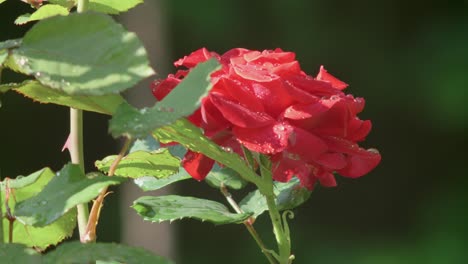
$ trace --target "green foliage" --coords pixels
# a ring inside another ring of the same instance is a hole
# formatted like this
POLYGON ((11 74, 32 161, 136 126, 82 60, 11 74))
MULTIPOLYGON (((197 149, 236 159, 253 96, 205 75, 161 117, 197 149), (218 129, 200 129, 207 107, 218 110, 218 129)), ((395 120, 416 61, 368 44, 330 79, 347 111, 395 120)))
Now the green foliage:
POLYGON ((98 96, 90 95, 76 95, 72 96, 60 90, 53 89, 45 86, 36 81, 28 81, 17 87, 15 87, 15 91, 35 101, 42 103, 51 103, 71 107, 78 109, 105 114, 112 115, 120 104, 124 102, 123 96, 116 94, 98 96))
MULTIPOLYGON (((115 175, 124 177, 137 178, 146 176, 150 176, 158 178, 165 178, 178 172, 180 161, 179 159, 171 155, 167 149, 161 149, 152 152, 140 151, 133 152, 122 158, 115 171, 115 175)), ((95 166, 101 171, 107 173, 117 156, 118 155, 113 155, 107 157, 100 161, 95 161, 95 166)))
POLYGON ((19 46, 21 43, 22 42, 21 39, 15 39, 11 40, 7 40, 2 42, 0 42, 0 68, 1 68, 8 57, 8 50, 11 49, 19 47, 19 46))
POLYGON ((211 89, 210 74, 214 71, 219 68, 219 64, 215 59, 211 59, 206 62, 201 63, 191 71, 177 87, 172 90, 172 92, 161 101, 156 103, 154 107, 138 110, 128 104, 122 104, 117 110, 110 122, 109 128, 114 137, 125 135, 136 138, 144 138, 155 129, 169 124, 180 118, 192 114, 200 105, 201 100, 208 92, 211 89))
POLYGON ((160 178, 160 179, 153 177, 141 177, 134 180, 134 183, 144 191, 148 191, 161 189, 162 188, 173 183, 193 178, 182 168, 179 168, 179 172, 175 174, 169 176, 165 178, 160 178))
MULTIPOLYGON (((50 245, 54 245, 61 241, 66 237, 71 236, 76 225, 76 210, 71 210, 52 224, 39 228, 28 226, 17 220, 13 223, 13 242, 23 244, 30 247, 34 246, 40 249, 45 249, 50 245)), ((1 212, 4 217, 6 214, 6 203, 11 208, 12 215, 16 216, 16 209, 17 204, 29 199, 33 197, 43 190, 46 185, 54 178, 54 173, 50 169, 46 168, 24 177, 19 175, 16 179, 6 179, 0 183, 1 212), (6 201, 6 191, 10 190, 10 198, 6 201)), ((9 226, 9 222, 6 218, 2 218, 3 235, 0 239, 4 242, 8 241, 9 226)), ((22 262, 14 262, 17 263, 24 263, 22 262)))
POLYGON ((146 52, 135 34, 127 32, 122 26, 106 15, 91 13, 71 14, 65 17, 57 16, 39 22, 24 35, 22 46, 17 49, 13 50, 14 65, 8 65, 13 69, 33 76, 41 83, 69 94, 94 95, 114 94, 129 88, 142 79, 153 74, 153 70, 149 67, 146 52), (87 52, 76 52, 85 49, 87 52))
POLYGON ((0 0, 0 4, 6 1, 7 0, 0 0))
POLYGON ((220 224, 241 223, 251 215, 247 213, 239 214, 231 213, 224 205, 214 201, 196 198, 173 195, 155 197, 153 196, 145 196, 137 199, 132 206, 143 219, 148 221, 157 222, 180 220, 184 218, 193 218, 198 220, 211 222, 215 224, 220 224))
POLYGON ((143 2, 143 0, 90 0, 89 7, 89 9, 95 11, 103 13, 112 14, 116 14, 127 11, 128 10, 143 2))
POLYGON ((55 4, 65 7, 69 10, 70 9, 76 4, 76 0, 49 0, 49 3, 54 4, 55 4))
POLYGON ((16 244, 0 244, 0 259, 2 264, 34 264, 41 263, 41 256, 37 252, 30 248, 25 247, 24 245, 16 244))
POLYGON ((237 190, 241 189, 247 185, 247 183, 244 179, 240 178, 237 172, 230 168, 226 167, 221 168, 218 164, 215 164, 205 179, 206 182, 211 186, 219 189, 223 185, 229 188, 237 190))
POLYGON ((60 5, 48 4, 42 6, 33 13, 31 14, 24 14, 20 16, 16 19, 14 23, 18 25, 21 25, 32 21, 36 21, 44 19, 50 17, 59 15, 64 16, 68 15, 69 13, 68 9, 60 5))
MULTIPOLYGON (((297 178, 293 178, 293 179, 286 183, 276 182, 274 184, 274 193, 276 196, 276 203, 280 211, 281 210, 286 210, 295 208, 299 206, 309 199, 311 193, 308 189, 301 186, 299 181, 297 178)), ((268 210, 267 202, 264 196, 257 190, 249 193, 239 204, 241 208, 244 212, 248 212, 253 214, 253 217, 257 218, 259 216, 264 212, 268 210)))
POLYGON ((16 207, 15 215, 19 221, 28 225, 32 225, 38 227, 42 227, 51 224, 71 209, 80 204, 89 202, 97 196, 101 189, 110 185, 114 185, 122 183, 126 179, 118 177, 109 177, 102 175, 91 177, 86 177, 81 170, 78 165, 70 164, 66 164, 62 169, 38 194, 28 199, 18 203, 16 207))
POLYGON ((58 263, 63 264, 87 264, 96 261, 107 261, 120 263, 133 264, 147 263, 156 264, 169 264, 173 263, 142 248, 131 247, 112 243, 97 243, 81 244, 78 242, 69 242, 61 245, 55 250, 44 256, 43 261, 44 264, 54 264, 58 263))
POLYGON ((208 157, 219 162, 228 167, 234 170, 246 180, 262 185, 258 176, 244 161, 239 155, 225 150, 209 139, 204 136, 199 128, 195 126, 185 119, 181 119, 170 125, 158 129, 153 132, 153 135, 159 140, 164 143, 173 142, 177 142, 189 149, 193 150, 193 151, 202 153, 208 157))

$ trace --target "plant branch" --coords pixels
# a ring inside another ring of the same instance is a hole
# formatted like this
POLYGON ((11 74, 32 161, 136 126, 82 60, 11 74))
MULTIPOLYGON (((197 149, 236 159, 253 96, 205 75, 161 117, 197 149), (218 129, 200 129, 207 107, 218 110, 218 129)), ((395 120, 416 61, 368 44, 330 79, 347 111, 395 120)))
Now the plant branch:
MULTIPOLYGON (((81 243, 87 243, 96 241, 96 229, 104 199, 107 194, 107 187, 102 189, 100 193, 94 202, 91 210, 85 233, 80 237, 81 243)), ((132 142, 131 138, 127 138, 120 152, 109 168, 108 176, 113 176, 118 165, 129 149, 132 142)))
MULTIPOLYGON (((249 218, 243 223, 261 250, 262 252, 268 260, 270 264, 277 264, 277 263, 276 259, 272 256, 271 251, 272 250, 267 249, 264 243, 257 232, 253 226, 254 220, 253 216, 249 218)), ((227 188, 224 184, 221 184, 220 192, 221 190, 221 192, 225 197, 228 202, 235 211, 235 212, 239 214, 243 214, 244 212, 242 210, 232 197, 227 188)))

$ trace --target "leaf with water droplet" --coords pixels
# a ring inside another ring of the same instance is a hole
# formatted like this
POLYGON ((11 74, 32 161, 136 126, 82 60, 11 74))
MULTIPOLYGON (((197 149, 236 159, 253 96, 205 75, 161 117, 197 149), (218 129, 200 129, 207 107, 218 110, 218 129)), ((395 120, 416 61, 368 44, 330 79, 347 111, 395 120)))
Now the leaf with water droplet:
POLYGON ((61 216, 65 214, 79 204, 86 203, 95 198, 99 193, 101 189, 111 185, 118 185, 127 179, 120 177, 109 177, 102 175, 91 177, 86 177, 81 170, 78 165, 70 164, 66 164, 60 172, 60 177, 55 177, 36 195, 17 204, 15 211, 15 215, 19 221, 27 225, 31 225, 37 227, 47 226, 55 221, 61 216))
POLYGON ((202 63, 198 64, 197 67, 193 68, 180 84, 172 90, 170 94, 161 101, 156 103, 154 107, 139 110, 124 102, 117 110, 110 122, 109 129, 114 137, 125 135, 135 138, 143 138, 150 134, 155 129, 169 124, 180 118, 191 115, 200 105, 202 99, 208 92, 212 86, 210 79, 210 74, 219 68, 220 64, 214 58, 202 63))
POLYGON ((185 218, 193 218, 202 221, 207 221, 218 225, 222 224, 241 223, 247 219, 250 215, 249 213, 236 214, 229 211, 227 207, 220 203, 214 201, 192 197, 173 195, 169 195, 167 196, 145 196, 137 199, 132 206, 143 219, 148 221, 157 222, 179 220, 185 218))
POLYGON ((40 76, 35 76, 42 84, 62 91, 68 94, 93 95, 115 94, 130 88, 142 79, 155 73, 150 67, 145 49, 135 34, 127 31, 110 17, 105 15, 90 12, 81 14, 71 14, 67 16, 55 16, 38 22, 27 32, 20 47, 11 52, 14 59, 10 66, 23 74, 34 75, 40 71, 40 76), (19 64, 23 57, 29 61, 24 65, 19 64), (77 47, 87 47, 83 52, 77 52, 77 47))
MULTIPOLYGON (((165 178, 178 172, 180 160, 172 155, 167 149, 160 149, 152 152, 142 151, 133 152, 122 158, 115 171, 115 175, 124 177, 137 178, 146 176, 150 176, 158 178, 165 178)), ((117 156, 113 155, 107 157, 100 161, 95 161, 95 166, 101 171, 107 173, 117 156)))
MULTIPOLYGON (((53 223, 44 227, 38 228, 30 226, 26 226, 19 221, 15 221, 13 227, 13 242, 23 244, 29 247, 36 247, 39 249, 45 249, 50 245, 54 245, 61 241, 66 237, 71 236, 76 225, 76 211, 74 208, 53 223)), ((54 177, 54 173, 48 167, 26 176, 19 176, 11 180, 6 179, 0 183, 0 206, 3 213, 5 212, 5 195, 8 188, 12 190, 8 205, 12 210, 12 214, 16 215, 16 204, 31 198, 38 194, 54 177)), ((4 217, 2 220, 3 234, 0 238, 0 241, 7 243, 8 239, 9 221, 4 217)))
POLYGON ((27 81, 13 87, 15 91, 35 101, 42 103, 49 103, 71 107, 77 109, 111 115, 115 112, 118 106, 125 101, 119 94, 97 96, 89 95, 76 95, 72 96, 62 91, 44 86, 37 81, 27 81))

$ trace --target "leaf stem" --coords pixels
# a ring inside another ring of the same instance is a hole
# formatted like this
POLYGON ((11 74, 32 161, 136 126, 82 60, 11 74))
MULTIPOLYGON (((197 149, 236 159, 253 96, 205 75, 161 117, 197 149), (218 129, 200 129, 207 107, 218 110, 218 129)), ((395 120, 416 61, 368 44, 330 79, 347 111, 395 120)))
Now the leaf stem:
MULTIPOLYGON (((78 164, 83 172, 85 172, 84 167, 83 127, 83 111, 78 109, 70 108, 70 134, 69 139, 70 139, 68 147, 70 154, 72 163, 78 164)), ((88 206, 86 203, 77 205, 77 219, 80 237, 80 238, 85 235, 86 227, 88 223, 89 211, 88 206)), ((89 3, 89 0, 78 0, 77 5, 77 13, 85 12, 89 3)))
MULTIPOLYGON (((277 264, 277 262, 270 252, 272 251, 268 249, 267 249, 264 243, 257 232, 253 226, 254 220, 252 216, 243 223, 261 250, 262 252, 268 260, 270 264, 277 264)), ((240 207, 235 201, 232 197, 227 188, 224 184, 221 184, 220 192, 221 190, 221 192, 225 197, 228 202, 235 211, 235 212, 239 214, 243 214, 244 213, 240 207)))
MULTIPOLYGON (((96 229, 104 199, 107 194, 107 186, 101 190, 101 191, 96 200, 94 200, 87 225, 86 230, 82 236, 80 236, 82 243, 87 243, 96 241, 96 229)), ((109 168, 108 176, 113 176, 117 167, 119 163, 125 155, 130 147, 130 146, 133 141, 129 138, 127 138, 120 152, 109 168)))
POLYGON ((279 264, 291 264, 294 257, 291 253, 291 245, 289 233, 289 228, 287 227, 287 223, 283 223, 278 207, 276 203, 276 198, 274 192, 274 188, 272 175, 271 168, 271 162, 266 156, 260 155, 259 160, 260 165, 261 177, 263 184, 262 189, 259 188, 260 192, 265 196, 267 203, 269 215, 273 226, 273 231, 277 242, 279 254, 278 260, 279 264))
POLYGON ((84 12, 88 10, 89 0, 78 0, 77 3, 77 12, 80 13, 84 12))
MULTIPOLYGON (((78 109, 70 108, 70 132, 69 139, 67 147, 69 151, 72 164, 78 164, 82 172, 84 173, 84 157, 83 134, 83 111, 78 109)), ((77 219, 80 237, 84 235, 88 221, 89 212, 88 210, 88 206, 86 203, 77 205, 77 219)))

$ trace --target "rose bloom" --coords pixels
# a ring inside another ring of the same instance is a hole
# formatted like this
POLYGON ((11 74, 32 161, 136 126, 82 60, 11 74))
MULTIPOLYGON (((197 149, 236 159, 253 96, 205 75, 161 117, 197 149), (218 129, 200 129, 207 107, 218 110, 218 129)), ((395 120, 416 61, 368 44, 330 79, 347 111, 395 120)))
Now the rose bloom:
MULTIPOLYGON (((285 52, 280 49, 259 51, 236 48, 220 55, 203 48, 175 62, 175 66, 188 68, 179 71, 163 80, 155 81, 152 85, 152 92, 158 100, 162 99, 199 63, 214 57, 221 63, 222 68, 211 75, 212 88, 207 96, 202 100, 201 107, 188 118, 194 124, 202 128, 205 135, 225 149, 231 150, 243 156, 241 145, 252 151, 268 155, 272 162, 272 170, 274 181, 287 182, 294 176, 298 177, 302 185, 311 189, 317 181, 324 186, 336 186, 334 171, 345 177, 355 178, 362 176, 377 166, 382 158, 377 150, 360 148, 357 143, 365 139, 371 128, 371 122, 357 117, 364 107, 364 99, 346 95, 343 91, 348 85, 331 75, 322 66, 315 78, 304 73, 292 52, 285 52)), ((192 177, 198 180, 203 180, 214 165, 214 161, 200 153, 193 152, 189 150, 182 161, 183 166, 192 177)))

